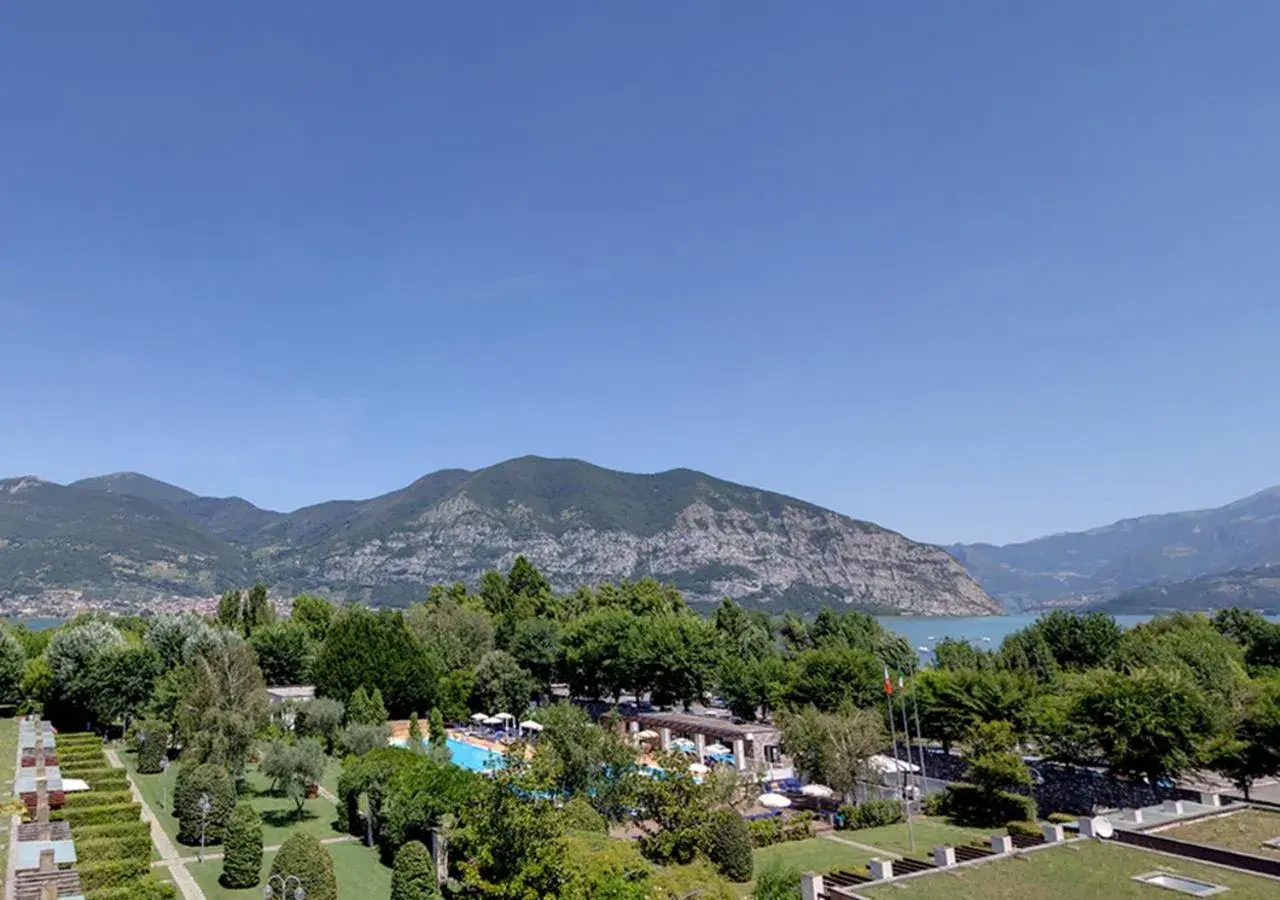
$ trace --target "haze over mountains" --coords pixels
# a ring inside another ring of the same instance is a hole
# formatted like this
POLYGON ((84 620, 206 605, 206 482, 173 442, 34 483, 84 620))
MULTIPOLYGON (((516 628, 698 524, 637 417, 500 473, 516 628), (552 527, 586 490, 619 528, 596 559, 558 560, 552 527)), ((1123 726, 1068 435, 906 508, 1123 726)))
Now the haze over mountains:
POLYGON ((261 579, 282 594, 306 590, 376 604, 401 604, 424 597, 427 584, 475 580, 487 569, 507 567, 519 552, 529 557, 559 589, 648 575, 675 584, 694 602, 726 597, 809 611, 824 603, 848 603, 873 612, 974 615, 1000 612, 997 605, 945 550, 807 503, 682 468, 654 475, 624 474, 577 461, 523 457, 473 472, 459 469, 433 472, 401 490, 366 500, 329 502, 288 513, 265 511, 240 498, 207 498, 136 473, 121 473, 60 485, 30 477, 0 481, 0 599, 8 609, 85 602, 128 608, 152 606, 160 599, 205 597, 261 579))
POLYGON ((1037 609, 1053 605, 1091 605, 1119 612, 1147 613, 1167 609, 1211 609, 1237 605, 1280 611, 1280 585, 1273 565, 1280 564, 1280 487, 1273 487, 1218 508, 1138 517, 1082 532, 1058 534, 1012 545, 958 544, 947 548, 1010 611, 1037 609))

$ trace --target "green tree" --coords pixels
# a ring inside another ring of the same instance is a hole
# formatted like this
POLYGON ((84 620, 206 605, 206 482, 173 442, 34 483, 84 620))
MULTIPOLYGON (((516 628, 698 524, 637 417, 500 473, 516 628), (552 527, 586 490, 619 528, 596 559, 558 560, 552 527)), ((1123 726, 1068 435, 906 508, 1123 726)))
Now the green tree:
POLYGON ((691 702, 701 697, 710 679, 714 648, 714 634, 703 618, 686 613, 648 616, 637 633, 638 642, 634 652, 637 683, 651 692, 653 703, 662 706, 680 703, 688 707, 691 702))
POLYGON ((401 613, 385 610, 376 612, 360 607, 348 607, 337 614, 319 651, 314 665, 317 694, 338 699, 350 697, 357 687, 379 690, 391 715, 404 718, 414 710, 427 709, 436 704, 436 693, 440 672, 439 664, 422 646, 406 626, 401 613))
POLYGON ((1219 737, 1207 750, 1210 767, 1236 785, 1249 800, 1253 782, 1280 774, 1280 681, 1273 680, 1253 684, 1244 706, 1232 728, 1219 737))
POLYGON ((137 771, 141 774, 160 774, 163 770, 163 763, 168 751, 170 740, 170 727, 168 723, 156 720, 148 720, 141 723, 138 733, 137 771))
POLYGON ((483 610, 468 608, 454 598, 441 594, 438 599, 410 608, 405 617, 406 625, 419 640, 427 652, 435 656, 447 672, 475 666, 483 656, 494 648, 494 628, 490 616, 483 610))
POLYGON ((91 727, 94 707, 98 696, 98 686, 94 676, 95 664, 100 656, 110 648, 123 647, 126 642, 118 630, 106 622, 94 619, 89 619, 57 631, 44 653, 52 675, 52 681, 47 697, 46 714, 55 724, 70 725, 74 731, 91 727))
POLYGON ((994 795, 1001 791, 1025 787, 1031 785, 1031 774, 1015 750, 1016 740, 1012 727, 1007 722, 995 721, 976 725, 966 738, 968 745, 966 780, 976 785, 989 795, 994 795))
POLYGON ((250 801, 242 801, 236 805, 227 825, 222 873, 219 880, 224 887, 235 889, 255 887, 259 883, 264 843, 262 819, 250 801))
POLYGON ((184 761, 183 770, 175 783, 173 803, 179 826, 178 841, 188 845, 199 845, 203 836, 205 845, 220 844, 236 802, 236 794, 229 774, 223 766, 209 763, 192 766, 184 761), (207 814, 202 804, 206 797, 209 805, 207 814))
POLYGON ((933 670, 919 673, 914 680, 913 690, 918 691, 921 728, 925 737, 940 741, 948 751, 952 743, 961 739, 978 723, 986 721, 1004 721, 1012 723, 1019 735, 1031 732, 1037 684, 1027 676, 1009 672, 966 670, 933 670))
POLYGON ((275 789, 295 802, 295 817, 300 819, 309 790, 323 778, 326 761, 322 745, 316 739, 305 739, 296 743, 290 744, 280 741, 272 741, 263 753, 260 765, 261 772, 272 780, 275 789))
POLYGON ((536 687, 532 677, 518 665, 512 656, 502 650, 494 650, 484 656, 475 670, 473 705, 477 708, 493 714, 497 712, 506 712, 519 717, 527 707, 536 687))
POLYGON ((710 820, 710 791, 705 785, 697 783, 687 771, 685 761, 677 755, 658 754, 657 764, 664 770, 664 777, 644 779, 637 786, 636 806, 638 813, 635 818, 640 831, 639 846, 645 857, 660 865, 691 863, 704 842, 710 820))
POLYGON ((290 620, 293 625, 302 629, 313 643, 318 643, 324 640, 333 617, 333 606, 323 597, 303 593, 298 595, 292 603, 290 620))
POLYGON ((258 655, 259 663, 267 684, 271 686, 306 684, 309 680, 313 647, 306 633, 301 627, 285 622, 260 626, 254 630, 250 639, 250 644, 258 655))
POLYGON ((511 644, 511 654, 521 668, 528 672, 534 680, 539 694, 546 695, 550 693, 561 651, 561 625, 552 619, 531 618, 520 622, 515 629, 511 644))
POLYGON ((425 745, 418 715, 416 712, 410 715, 409 721, 407 738, 408 744, 408 748, 416 752, 425 752, 425 745))
POLYGON ((299 734, 314 737, 322 741, 327 752, 332 752, 340 734, 346 711, 342 702, 328 698, 316 698, 300 705, 295 727, 299 734))
POLYGON ((768 865, 758 874, 753 895, 754 900, 802 900, 801 887, 802 876, 798 869, 775 862, 768 865))
POLYGON ((0 704, 15 704, 21 699, 23 678, 26 670, 26 656, 22 643, 7 629, 0 629, 0 704))
POLYGON ((1101 611, 1083 614, 1057 610, 1039 619, 1032 627, 1043 636, 1060 668, 1069 671, 1080 672, 1101 666, 1109 659, 1119 643, 1122 632, 1112 616, 1101 611))
POLYGON ((269 877, 283 880, 291 876, 298 878, 308 900, 337 900, 338 894, 332 859, 328 851, 314 835, 296 830, 281 847, 273 860, 269 877))
POLYGON ((747 824, 737 812, 725 810, 712 813, 707 824, 705 853, 719 872, 732 882, 743 883, 751 881, 754 873, 753 847, 747 824))
POLYGON ((995 669, 996 658, 993 654, 978 649, 965 640, 944 637, 934 647, 934 662, 936 669, 947 671, 991 671, 995 669))
POLYGON ((264 725, 268 717, 268 704, 264 681, 253 651, 243 642, 225 642, 198 655, 192 663, 189 691, 179 701, 177 717, 184 747, 184 759, 224 764, 237 779, 242 775, 251 750, 255 732, 264 725))
POLYGON ((420 841, 410 841, 402 846, 396 854, 392 878, 391 900, 434 900, 439 897, 434 862, 428 849, 420 841))
POLYGON ((534 755, 533 770, 550 790, 562 796, 584 798, 610 821, 621 821, 628 809, 635 780, 634 769, 635 751, 624 742, 610 720, 605 720, 605 727, 596 725, 582 708, 564 701, 537 710, 537 719, 544 727, 534 755))
POLYGON ((832 711, 848 703, 860 707, 875 707, 883 702, 883 665, 871 652, 837 646, 832 648, 804 651, 797 657, 793 681, 788 694, 788 701, 796 706, 814 705, 821 710, 832 711))
POLYGON ((603 608, 568 623, 564 633, 560 675, 575 696, 597 699, 607 696, 617 697, 626 691, 634 689, 638 682, 636 651, 641 624, 634 614, 625 609, 603 608))
POLYGON ((242 608, 245 601, 241 590, 230 590, 223 593, 220 598, 216 616, 217 623, 225 628, 238 631, 242 628, 242 608))
POLYGON ((385 723, 381 725, 355 723, 350 725, 343 731, 339 742, 345 753, 357 756, 362 756, 369 752, 386 746, 388 738, 387 727, 385 723))
POLYGON ((793 759, 797 768, 812 781, 827 785, 851 801, 860 783, 868 779, 867 765, 869 758, 879 752, 889 740, 879 711, 850 709, 840 713, 822 713, 812 705, 795 712, 780 714, 779 721, 782 728, 784 749, 793 759))
POLYGON ((464 895, 514 900, 531 897, 557 897, 565 877, 561 819, 552 804, 538 795, 516 764, 475 786, 475 799, 464 811, 462 827, 457 837, 459 873, 464 895))
POLYGON ((383 726, 388 720, 388 713, 379 689, 374 688, 372 694, 366 692, 363 687, 357 687, 351 696, 347 704, 347 721, 352 724, 383 726))
POLYGON ((445 721, 439 709, 437 708, 432 708, 429 714, 428 725, 429 723, 429 742, 434 747, 441 747, 445 746, 447 739, 447 735, 445 721))
POLYGON ((247 637, 251 637, 256 630, 272 623, 275 619, 275 610, 269 599, 267 587, 261 583, 257 583, 250 590, 242 608, 241 631, 247 637))
POLYGON ((999 650, 999 661, 1002 667, 1011 671, 1026 673, 1042 684, 1048 684, 1058 676, 1059 667, 1053 651, 1042 630, 1032 627, 1015 632, 1004 639, 999 650))
POLYGON ((122 721, 126 731, 132 720, 150 700, 162 667, 161 658, 155 650, 145 645, 110 646, 93 660, 90 674, 93 684, 90 705, 95 718, 101 722, 122 721))
POLYGON ((145 643, 159 654, 164 671, 189 663, 195 649, 208 642, 209 625, 200 616, 190 612, 158 614, 151 619, 146 632, 145 643))

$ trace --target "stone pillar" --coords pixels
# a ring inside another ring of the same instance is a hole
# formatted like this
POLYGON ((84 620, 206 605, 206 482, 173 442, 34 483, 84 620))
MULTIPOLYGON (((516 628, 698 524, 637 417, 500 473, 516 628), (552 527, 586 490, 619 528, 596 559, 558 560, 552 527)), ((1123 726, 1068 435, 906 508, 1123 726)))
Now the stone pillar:
POLYGON ((995 834, 991 836, 991 845, 992 849, 995 854, 1007 854, 1013 851, 1012 838, 1006 834, 995 834))
POLYGON ((1221 806, 1221 797, 1219 793, 1215 792, 1206 791, 1200 793, 1200 803, 1203 805, 1216 808, 1221 806))
POLYGON ((39 855, 39 871, 42 873, 56 872, 55 854, 53 849, 43 849, 39 855))
POLYGON ((41 900, 58 900, 57 895, 57 886, 55 882, 47 882, 41 889, 41 900))
POLYGON ((825 895, 824 890, 824 881, 822 875, 813 873, 804 873, 801 880, 802 900, 824 900, 825 895))
POLYGON ((1061 843, 1064 839, 1064 833, 1062 824, 1048 823, 1043 826, 1043 832, 1045 843, 1061 843))
POLYGON ((1181 815, 1184 811, 1184 806, 1182 800, 1165 800, 1162 804, 1161 809, 1166 812, 1176 815, 1181 815))
POLYGON ((695 748, 698 762, 702 762, 705 756, 706 738, 704 734, 698 733, 694 737, 695 748))
POLYGON ((666 751, 670 749, 671 739, 671 728, 663 727, 659 729, 659 745, 661 750, 666 751))
POLYGON ((1142 823, 1144 820, 1143 810, 1140 808, 1136 808, 1131 811, 1132 820, 1135 824, 1142 823))
POLYGON ((747 767, 747 762, 745 754, 745 743, 743 739, 739 738, 734 740, 733 747, 736 768, 740 771, 745 771, 747 767))
POLYGON ((893 865, 891 859, 883 859, 874 858, 869 862, 870 876, 873 881, 889 880, 893 878, 893 865))
POLYGON ((1093 838, 1097 837, 1094 825, 1094 821, 1092 817, 1079 817, 1078 824, 1079 834, 1084 837, 1093 838))
POLYGON ((638 720, 631 720, 628 724, 628 729, 631 734, 637 734, 640 730, 640 724, 638 720))
POLYGON ((934 862, 936 866, 942 868, 954 866, 956 863, 954 847, 944 846, 935 847, 933 851, 934 862))

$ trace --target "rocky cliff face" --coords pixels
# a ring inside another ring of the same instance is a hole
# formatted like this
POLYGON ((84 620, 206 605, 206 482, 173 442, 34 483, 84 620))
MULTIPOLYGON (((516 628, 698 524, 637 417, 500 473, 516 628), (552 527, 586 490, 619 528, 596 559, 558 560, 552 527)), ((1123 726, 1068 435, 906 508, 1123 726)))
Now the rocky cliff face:
POLYGON ((400 604, 424 597, 428 584, 476 580, 486 569, 507 568, 518 553, 527 556, 559 588, 650 576, 675 584, 694 602, 730 597, 779 609, 813 610, 824 604, 849 604, 873 612, 924 615, 975 615, 999 612, 998 606, 946 551, 800 501, 682 469, 655 475, 625 475, 575 461, 527 457, 474 472, 451 470, 427 476, 401 491, 364 501, 331 502, 284 515, 260 510, 243 500, 203 498, 144 477, 126 474, 49 488, 62 513, 41 512, 49 527, 38 544, 23 539, 21 521, 32 510, 11 510, 8 535, 0 507, 0 597, 72 590, 91 598, 145 605, 146 597, 194 597, 261 578, 281 592, 308 590, 375 604, 400 604), (10 573, 4 578, 5 551, 15 548, 10 573), (147 538, 132 548, 129 534, 147 538), (59 514, 75 527, 58 527, 59 514))

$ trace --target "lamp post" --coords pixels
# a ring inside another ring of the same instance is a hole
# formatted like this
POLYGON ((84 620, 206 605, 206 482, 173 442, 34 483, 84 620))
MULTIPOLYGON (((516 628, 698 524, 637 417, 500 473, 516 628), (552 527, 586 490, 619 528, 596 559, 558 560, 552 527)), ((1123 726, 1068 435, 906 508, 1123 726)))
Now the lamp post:
POLYGON ((207 819, 212 805, 209 797, 207 793, 202 793, 199 800, 199 809, 201 813, 201 842, 199 856, 199 862, 203 863, 203 855, 205 847, 205 840, 207 819))
POLYGON ((266 900, 305 900, 306 892, 297 876, 272 875, 268 879, 267 883, 264 887, 262 897, 266 900), (291 882, 295 886, 292 893, 288 890, 291 882), (278 884, 278 894, 273 889, 273 884, 278 884))

